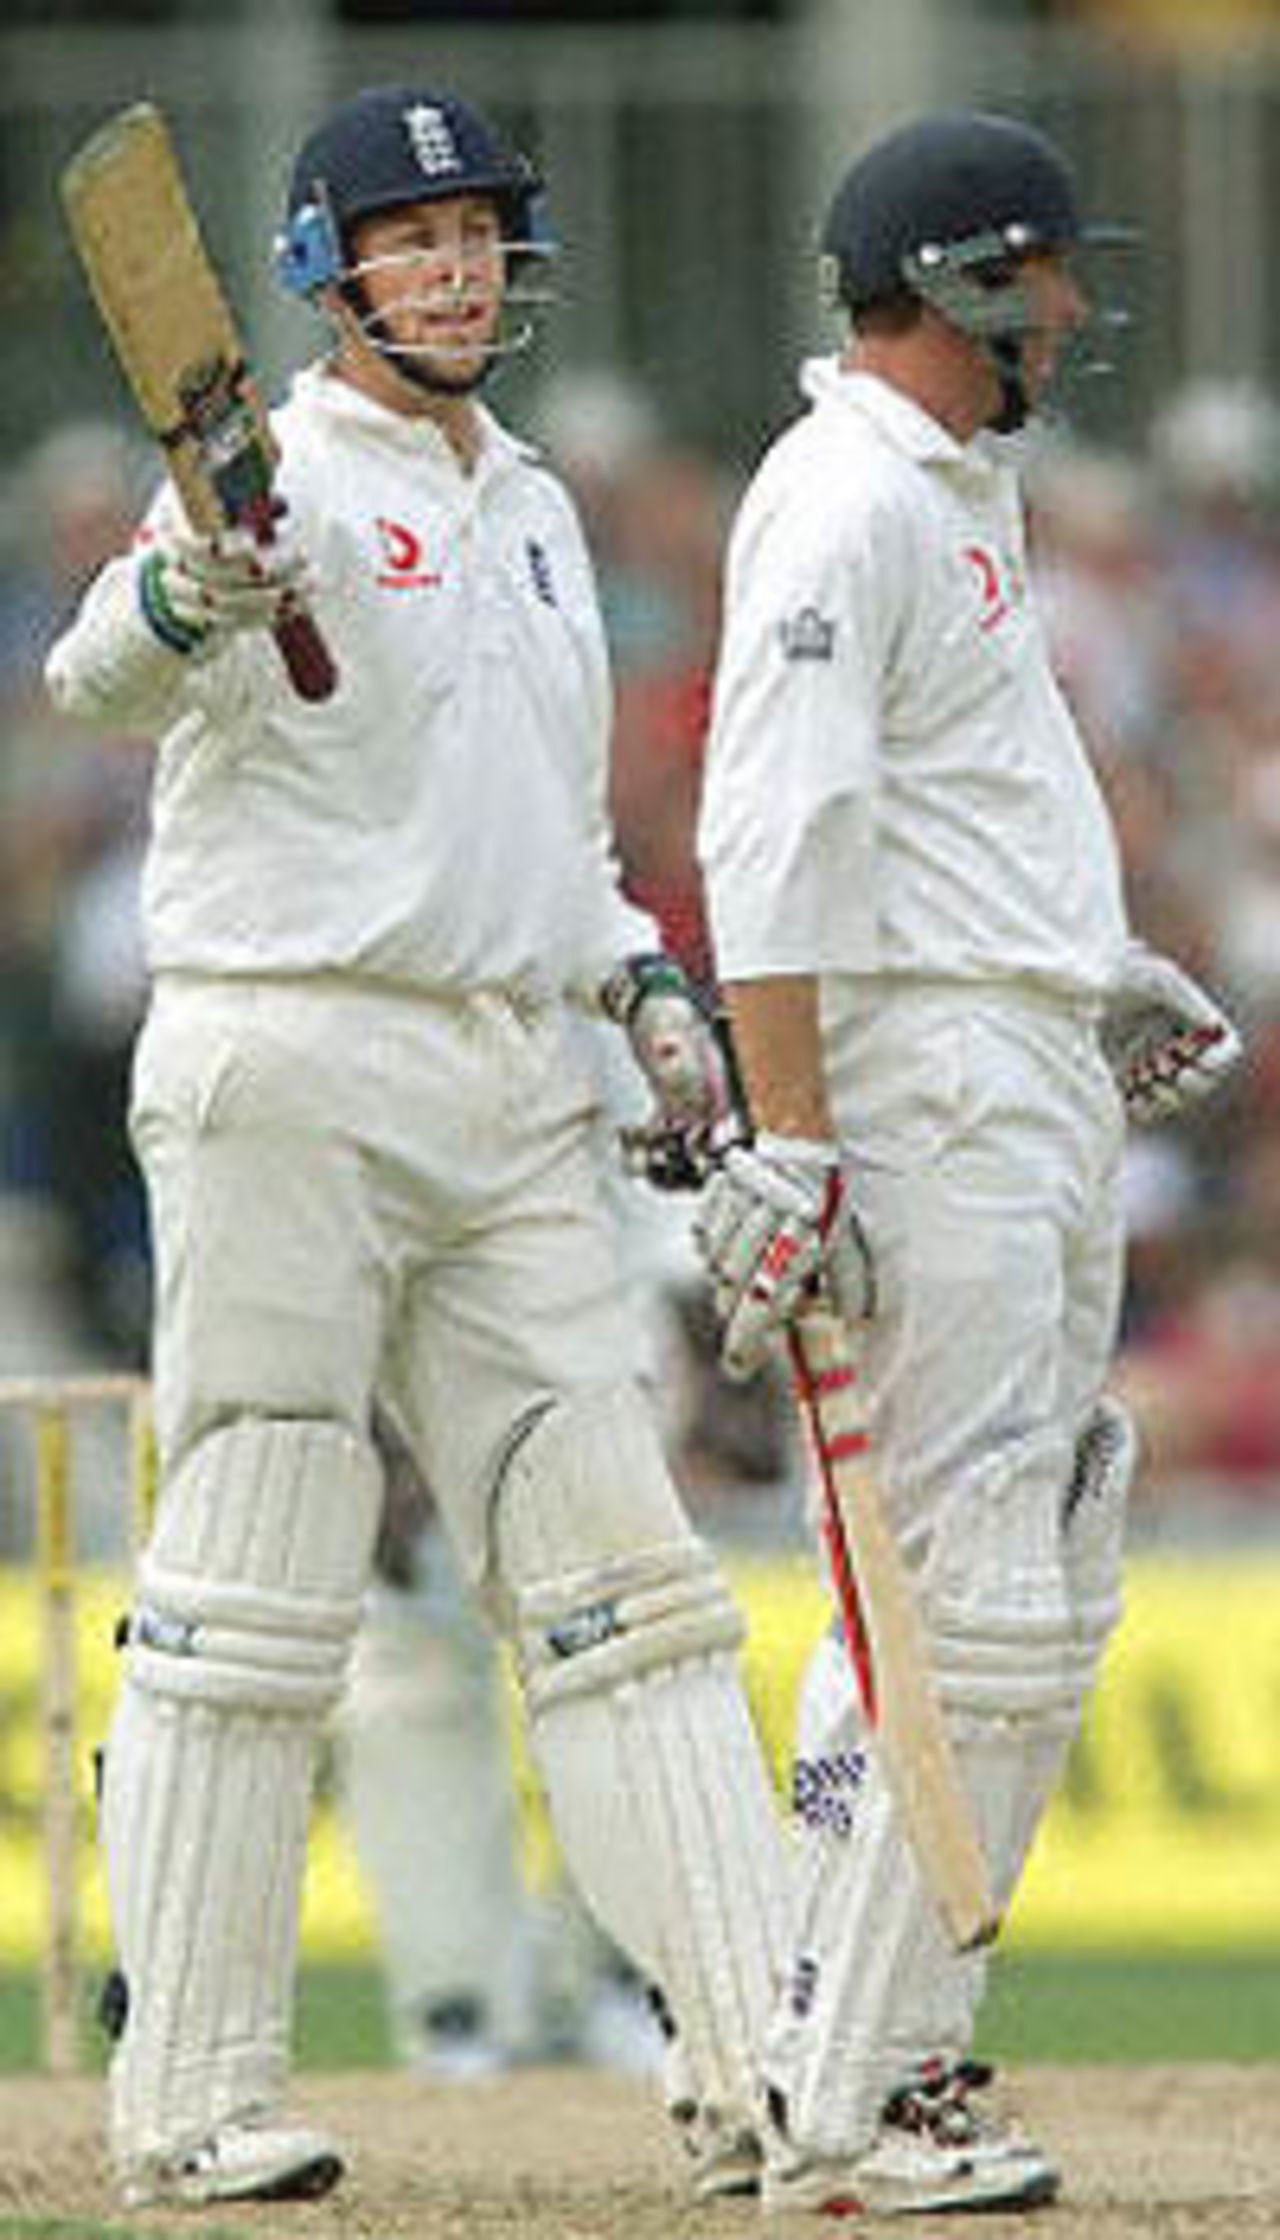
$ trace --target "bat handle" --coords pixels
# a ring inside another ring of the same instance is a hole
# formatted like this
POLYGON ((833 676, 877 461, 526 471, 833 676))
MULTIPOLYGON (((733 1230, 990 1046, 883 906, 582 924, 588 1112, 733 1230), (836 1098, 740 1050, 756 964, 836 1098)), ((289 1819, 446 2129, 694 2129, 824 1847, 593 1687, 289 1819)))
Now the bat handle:
POLYGON ((309 702, 321 702, 331 697, 337 687, 338 671, 328 646, 312 616, 304 608, 296 607, 282 615, 274 626, 273 633, 291 682, 299 697, 309 702))
MULTIPOLYGON (((316 704, 331 697, 338 683, 338 671, 331 652, 313 617, 300 603, 292 603, 284 608, 272 631, 291 682, 299 697, 316 704)), ((259 546, 267 549, 275 543, 278 506, 267 491, 244 507, 238 518, 249 528, 259 546)))

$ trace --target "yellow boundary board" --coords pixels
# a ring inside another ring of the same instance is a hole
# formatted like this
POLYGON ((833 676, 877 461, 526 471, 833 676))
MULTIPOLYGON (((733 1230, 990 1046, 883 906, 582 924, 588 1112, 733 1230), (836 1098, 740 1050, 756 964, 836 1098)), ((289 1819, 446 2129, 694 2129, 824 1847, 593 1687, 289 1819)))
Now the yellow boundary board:
MULTIPOLYGON (((1255 1946, 1280 1941, 1280 1557, 1145 1557, 1130 1565, 1127 1612, 1063 1788, 1041 1836, 1011 1924, 1011 1939, 1029 1946, 1255 1946)), ((31 1572, 0 1572, 0 1963, 30 1963, 43 1945, 45 1901, 40 1829, 39 1616, 31 1572)), ((827 1615, 808 1561, 799 1558, 730 1564, 750 1622, 747 1684, 781 1784, 785 1785, 792 1704, 808 1651, 827 1615)), ((125 1596, 118 1577, 88 1572, 78 1594, 78 1735, 81 1899, 88 1950, 101 1954, 107 1939, 101 1871, 92 1846, 92 1750, 105 1733, 116 1676, 110 1639, 125 1596)), ((303 1944, 315 1956, 365 1950, 373 1940, 369 1913, 352 1857, 322 1784, 308 1883, 303 1944)), ((513 1739, 531 1873, 546 1874, 554 1854, 513 1713, 513 1739)))

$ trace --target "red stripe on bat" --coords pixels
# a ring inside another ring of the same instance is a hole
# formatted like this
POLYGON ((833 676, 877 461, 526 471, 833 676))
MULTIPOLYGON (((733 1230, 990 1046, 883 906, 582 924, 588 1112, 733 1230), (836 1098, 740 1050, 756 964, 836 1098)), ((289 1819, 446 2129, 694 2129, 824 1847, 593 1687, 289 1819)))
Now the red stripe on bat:
POLYGON ((878 1723, 878 1699, 872 1647, 841 1515, 831 1462, 865 1450, 869 1442, 863 1433, 843 1435, 828 1443, 824 1437, 817 1402, 824 1378, 811 1374, 800 1333, 794 1330, 787 1334, 795 1384, 811 1434, 823 1493, 821 1527, 827 1550, 845 1638, 865 1717, 873 1729, 878 1723))
POLYGON ((833 1462, 860 1457, 868 1451, 870 1444, 869 1435, 859 1430, 837 1435, 825 1443, 827 1457, 833 1462))
POLYGON ((851 1388, 857 1383, 856 1373, 851 1366, 842 1366, 818 1372, 811 1380, 810 1389, 819 1394, 837 1393, 851 1388))
POLYGON ((854 1671, 865 1716, 872 1729, 878 1724, 878 1701, 872 1649, 834 1487, 824 1471, 824 1498, 822 1527, 837 1593, 847 1648, 854 1671))

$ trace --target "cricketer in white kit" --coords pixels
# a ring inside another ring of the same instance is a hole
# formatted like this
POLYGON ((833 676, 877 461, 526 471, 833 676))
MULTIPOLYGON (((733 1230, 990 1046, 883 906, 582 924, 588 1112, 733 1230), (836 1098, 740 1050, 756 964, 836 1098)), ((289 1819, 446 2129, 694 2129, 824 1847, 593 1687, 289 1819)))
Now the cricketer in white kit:
POLYGON ((65 710, 159 736, 145 901, 154 995, 137 1054, 133 1126, 150 1193, 157 1278, 154 1368, 164 1490, 141 1566, 122 1693, 106 1753, 103 1835, 128 2011, 111 2069, 113 2158, 129 2202, 319 2194, 341 2175, 341 2152, 283 2111, 314 1737, 339 1694, 369 1572, 381 1485, 369 1438, 374 1391, 390 1406, 436 1495, 462 1566, 513 1643, 558 1836, 580 1890, 674 2013, 702 2106, 700 2183, 718 2186, 751 2151, 756 2044, 778 1980, 784 1891, 779 1826, 735 1666, 741 1623, 713 1560, 688 1525, 635 1379, 636 1341, 589 1140, 595 1101, 569 1020, 573 1005, 618 1018, 657 1087, 656 1137, 711 1127, 720 1094, 713 1038, 618 886, 606 809, 609 682, 590 569, 569 502, 555 480, 474 395, 508 338, 503 304, 536 252, 537 178, 463 102, 431 91, 381 87, 347 101, 305 143, 293 175, 281 270, 334 321, 335 353, 299 374, 277 420, 288 519, 269 556, 240 537, 194 538, 162 492, 138 550, 109 565, 49 661, 50 691, 65 710), (302 580, 341 672, 332 699, 293 697, 267 628, 302 580))
MULTIPOLYGON (((1126 1108, 1151 1117, 1210 1087, 1238 1053, 1234 1030, 1177 967, 1130 942, 1115 837, 1090 763, 1051 672, 1033 600, 1015 475, 988 433, 1020 426, 1085 308, 1069 258, 1082 233, 1069 171, 1049 142, 1010 119, 963 115, 922 119, 877 142, 850 170, 826 225, 833 281, 854 329, 847 353, 805 371, 809 410, 771 447, 733 530, 700 839, 714 939, 757 1134, 709 1187, 699 1222, 724 1315, 726 1359, 744 1373, 823 1271, 857 1334, 878 1469, 920 1599, 934 1675, 1000 1904, 1010 1900, 1120 1606, 1121 1535, 1134 1441, 1126 1415, 1105 1393, 1122 1285, 1121 1165, 1126 1108)), ((796 1804, 809 1854, 790 1979, 767 2041, 769 2205, 832 2214, 1030 2205, 1053 2196, 1057 2175, 1039 2149, 991 2112, 970 2049, 986 1961, 950 1952, 895 1817, 840 1643, 830 1639, 814 1659, 801 1720, 796 1804)))

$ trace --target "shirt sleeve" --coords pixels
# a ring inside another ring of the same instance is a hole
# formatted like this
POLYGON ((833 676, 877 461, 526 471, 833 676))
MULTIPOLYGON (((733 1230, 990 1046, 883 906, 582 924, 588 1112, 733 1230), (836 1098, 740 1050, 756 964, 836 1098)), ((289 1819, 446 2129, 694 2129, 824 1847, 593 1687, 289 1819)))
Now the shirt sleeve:
POLYGON ((881 720, 901 570, 892 515, 869 498, 821 489, 811 473, 798 483, 765 482, 749 493, 730 543, 722 649, 716 682, 699 837, 718 970, 726 978, 875 969, 877 944, 876 849, 881 720))
POLYGON ((53 645, 46 662, 45 681, 51 699, 60 712, 91 723, 157 735, 182 709, 190 664, 188 658, 164 645, 147 623, 140 604, 138 582, 140 555, 157 524, 168 518, 175 501, 166 486, 155 499, 137 535, 134 548, 107 562, 94 578, 72 622, 53 645))

